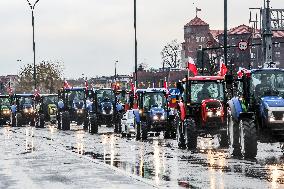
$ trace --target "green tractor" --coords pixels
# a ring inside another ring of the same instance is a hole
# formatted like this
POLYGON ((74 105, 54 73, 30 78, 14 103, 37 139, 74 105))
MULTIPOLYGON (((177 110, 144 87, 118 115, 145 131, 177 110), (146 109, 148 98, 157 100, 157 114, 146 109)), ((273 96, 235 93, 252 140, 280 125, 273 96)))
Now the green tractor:
POLYGON ((3 125, 10 124, 11 114, 11 100, 9 95, 0 95, 0 125, 3 125))
POLYGON ((40 101, 37 107, 38 116, 37 127, 43 128, 45 124, 45 122, 49 122, 52 124, 56 124, 57 118, 57 111, 58 95, 56 94, 44 94, 40 95, 40 101))

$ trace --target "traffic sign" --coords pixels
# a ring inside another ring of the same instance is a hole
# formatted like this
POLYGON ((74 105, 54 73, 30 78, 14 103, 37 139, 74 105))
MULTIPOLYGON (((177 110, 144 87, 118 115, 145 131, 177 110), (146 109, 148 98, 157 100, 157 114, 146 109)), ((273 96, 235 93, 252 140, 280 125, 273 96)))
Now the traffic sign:
POLYGON ((247 41, 243 41, 243 40, 239 42, 238 45, 239 50, 244 51, 248 48, 248 42, 247 41))

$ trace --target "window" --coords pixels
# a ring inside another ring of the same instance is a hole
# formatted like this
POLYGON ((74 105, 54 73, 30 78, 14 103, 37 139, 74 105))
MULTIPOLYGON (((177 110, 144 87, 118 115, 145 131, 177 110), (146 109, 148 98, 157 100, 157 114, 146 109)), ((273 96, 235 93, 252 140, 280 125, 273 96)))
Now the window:
POLYGON ((275 54, 276 58, 280 58, 281 57, 281 53, 279 51, 275 52, 275 54))
POLYGON ((196 42, 199 43, 200 41, 200 37, 196 37, 196 42))
POLYGON ((201 42, 204 42, 205 41, 205 37, 201 37, 201 42))

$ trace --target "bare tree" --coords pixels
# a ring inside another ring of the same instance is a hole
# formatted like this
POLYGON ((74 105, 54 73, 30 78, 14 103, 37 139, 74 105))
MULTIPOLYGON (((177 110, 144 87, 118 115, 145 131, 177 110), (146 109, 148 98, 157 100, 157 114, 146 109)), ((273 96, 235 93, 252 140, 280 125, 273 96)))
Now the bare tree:
POLYGON ((163 68, 167 67, 174 68, 179 68, 181 65, 181 53, 182 47, 181 49, 181 44, 176 41, 178 40, 175 39, 169 43, 162 49, 161 54, 162 58, 163 68))
MULTIPOLYGON (((62 81, 63 65, 61 62, 43 61, 36 65, 36 68, 38 88, 41 93, 55 93, 61 86, 62 88, 62 81)), ((19 76, 20 77, 18 85, 16 88, 16 92, 33 92, 34 83, 33 74, 33 66, 32 64, 28 64, 26 65, 20 69, 19 76)))

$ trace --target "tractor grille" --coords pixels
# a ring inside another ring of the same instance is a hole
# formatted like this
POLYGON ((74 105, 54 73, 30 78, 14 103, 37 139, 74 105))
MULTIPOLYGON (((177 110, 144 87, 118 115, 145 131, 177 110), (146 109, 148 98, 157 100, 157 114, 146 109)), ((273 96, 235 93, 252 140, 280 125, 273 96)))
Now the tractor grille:
POLYGON ((273 114, 275 118, 275 120, 282 120, 283 119, 284 111, 273 111, 273 114))
POLYGON ((157 115, 160 119, 162 117, 163 113, 156 113, 156 117, 157 115))

